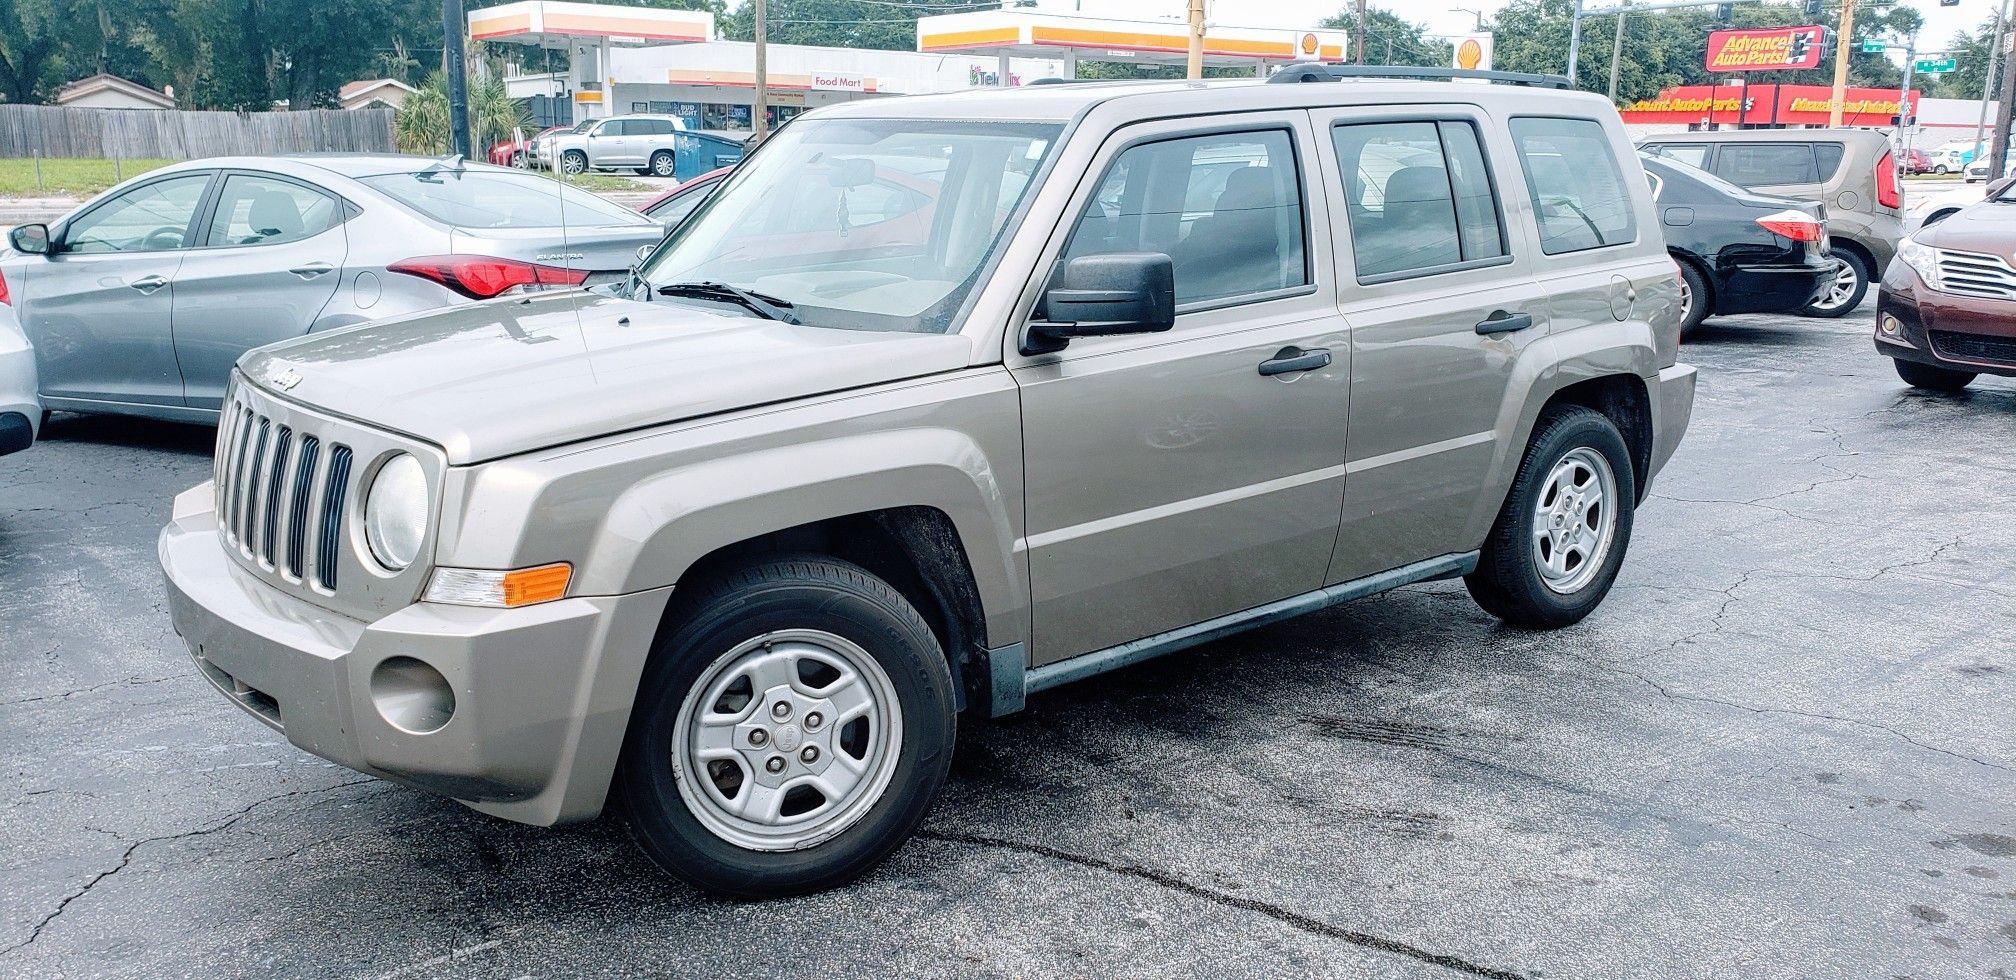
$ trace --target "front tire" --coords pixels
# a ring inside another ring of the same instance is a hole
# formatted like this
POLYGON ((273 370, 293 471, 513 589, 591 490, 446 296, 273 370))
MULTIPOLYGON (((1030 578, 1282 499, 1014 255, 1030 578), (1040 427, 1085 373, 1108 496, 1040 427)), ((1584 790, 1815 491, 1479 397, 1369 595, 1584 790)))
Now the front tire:
POLYGON ((1570 626, 1587 616, 1605 598, 1621 566, 1633 526, 1636 486, 1628 449, 1615 425, 1604 415, 1586 407, 1570 405, 1550 409, 1541 416, 1502 510, 1483 548, 1478 567, 1464 580, 1474 600, 1487 612, 1512 625, 1538 630, 1570 626))
POLYGON ((668 178, 674 175, 676 168, 676 161, 673 152, 661 150, 653 154, 649 160, 648 173, 663 178, 668 178))
POLYGON ((1853 252, 1841 251, 1834 255, 1843 264, 1821 298, 1808 305, 1802 312, 1805 316, 1819 318, 1838 318, 1852 311, 1861 304, 1868 290, 1871 274, 1864 260, 1853 252))
POLYGON ((587 159, 584 153, 576 151, 570 151, 562 155, 561 167, 564 173, 570 176, 579 175, 587 171, 587 159))
POLYGON ((1893 358, 1894 369, 1902 380, 1913 387, 1924 390, 1945 393, 1952 393, 1962 391, 1977 377, 1977 373, 1954 370, 1901 359, 1893 358))
POLYGON ((876 866, 911 835, 942 788, 950 765, 955 735, 952 685, 945 655, 923 617, 895 589, 856 565, 821 556, 769 560, 722 577, 676 610, 679 625, 663 638, 645 669, 614 788, 637 844, 665 871, 707 892, 747 899, 794 895, 842 885, 876 866))

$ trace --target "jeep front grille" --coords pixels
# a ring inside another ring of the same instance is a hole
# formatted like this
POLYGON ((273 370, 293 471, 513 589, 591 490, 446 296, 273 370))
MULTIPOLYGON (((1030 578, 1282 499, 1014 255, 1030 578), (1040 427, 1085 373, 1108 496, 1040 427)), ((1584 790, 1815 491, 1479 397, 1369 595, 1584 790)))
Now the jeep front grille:
POLYGON ((2008 261, 1996 255, 1935 248, 1937 279, 1936 288, 1955 294, 1997 299, 2016 300, 2016 269, 2008 261))
POLYGON ((333 591, 337 586, 341 520, 350 477, 351 448, 331 443, 325 459, 323 438, 281 423, 236 401, 228 407, 220 429, 216 467, 217 509, 220 531, 226 543, 267 571, 278 571, 299 583, 306 568, 314 568, 314 586, 333 591), (308 535, 311 517, 317 534, 308 535))

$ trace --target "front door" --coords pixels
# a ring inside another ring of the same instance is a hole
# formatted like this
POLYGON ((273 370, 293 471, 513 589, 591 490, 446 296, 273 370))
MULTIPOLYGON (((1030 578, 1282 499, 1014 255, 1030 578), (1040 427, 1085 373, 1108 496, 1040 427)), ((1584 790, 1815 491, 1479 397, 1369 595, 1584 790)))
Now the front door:
POLYGON ((1497 508, 1481 492, 1500 457, 1517 451, 1506 430, 1517 419, 1505 396, 1528 348, 1545 338, 1552 311, 1534 274, 1529 242, 1511 229, 1503 216, 1520 213, 1523 196, 1485 161, 1511 158, 1505 136, 1488 116, 1463 105, 1317 111, 1327 194, 1344 217, 1328 226, 1339 246, 1340 311, 1352 326, 1351 427, 1348 450, 1348 483, 1336 550, 1327 578, 1331 584, 1478 547, 1497 508))
POLYGON ((196 239, 195 220, 213 171, 172 175, 138 185, 103 200, 54 230, 55 253, 30 267, 19 287, 21 324, 35 347, 43 396, 105 402, 181 406, 183 393, 171 322, 174 287, 187 245, 196 239))
POLYGON ((639 166, 634 157, 632 144, 638 139, 628 134, 630 122, 621 118, 604 122, 588 137, 589 155, 593 167, 610 169, 639 166))
POLYGON ((341 283, 347 250, 343 203, 324 191, 275 175, 234 171, 225 175, 214 207, 206 210, 205 233, 199 247, 186 252, 174 292, 175 349, 182 373, 186 402, 192 408, 218 409, 232 367, 245 350, 305 334, 341 283))
POLYGON ((1062 259, 1107 252, 1165 252, 1173 259, 1178 307, 1175 327, 1169 333, 1074 339, 1061 352, 1026 356, 1013 330, 1007 360, 1022 390, 1026 478, 1026 542, 1033 601, 1033 666, 1223 616, 1318 588, 1330 555, 1342 496, 1350 345, 1329 286, 1329 244, 1306 233, 1329 219, 1308 181, 1312 149, 1304 112, 1251 114, 1237 131, 1197 132, 1176 122, 1123 129, 1093 162, 1101 180, 1081 190, 1074 221, 1052 243, 1062 259))

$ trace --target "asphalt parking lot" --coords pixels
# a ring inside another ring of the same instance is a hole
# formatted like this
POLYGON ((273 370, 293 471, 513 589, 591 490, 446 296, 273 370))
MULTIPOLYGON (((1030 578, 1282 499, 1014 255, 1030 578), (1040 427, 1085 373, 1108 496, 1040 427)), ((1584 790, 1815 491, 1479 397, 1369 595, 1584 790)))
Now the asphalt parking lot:
POLYGON ((0 462, 0 760, 10 783, 0 815, 0 975, 27 977, 565 977, 585 975, 1249 975, 1573 977, 2011 977, 2016 959, 2016 384, 1987 378, 1958 398, 1911 393, 1870 347, 1873 304, 1842 322, 1751 316, 1711 322, 1683 356, 1701 368, 1700 402, 1686 442, 1643 509, 1618 589, 1588 622, 1554 634, 1501 628, 1452 583, 1413 587, 1034 698, 1023 716, 962 728, 953 779, 921 836, 860 884, 803 900, 748 904, 709 900, 655 873, 612 822, 555 831, 520 827, 317 761, 240 713, 202 681, 169 626, 152 545, 173 493, 208 477, 211 432, 195 428, 59 415, 38 447, 0 462))

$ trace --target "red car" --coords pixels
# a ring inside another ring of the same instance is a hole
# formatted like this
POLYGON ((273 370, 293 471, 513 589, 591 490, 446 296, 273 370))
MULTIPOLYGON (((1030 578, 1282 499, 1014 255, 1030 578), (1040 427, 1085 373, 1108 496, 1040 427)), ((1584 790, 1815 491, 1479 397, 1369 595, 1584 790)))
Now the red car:
POLYGON ((1923 174, 1933 172, 1934 164, 1930 156, 1924 151, 1916 148, 1903 151, 1900 163, 1907 174, 1923 174))
POLYGON ((501 166, 508 166, 523 169, 527 167, 526 159, 527 145, 507 140, 491 146, 487 155, 490 163, 501 166))
POLYGON ((638 210, 647 216, 655 219, 668 226, 675 225, 701 203, 720 180, 733 170, 733 165, 715 169, 683 182, 641 206, 638 210))
POLYGON ((1898 374, 1908 385, 1932 391, 1957 392, 1981 374, 2016 376, 2016 179, 2005 178, 1994 185, 1987 200, 1965 208, 1924 229, 1902 243, 1881 284, 1875 338, 1877 351, 1892 358, 1898 374))

